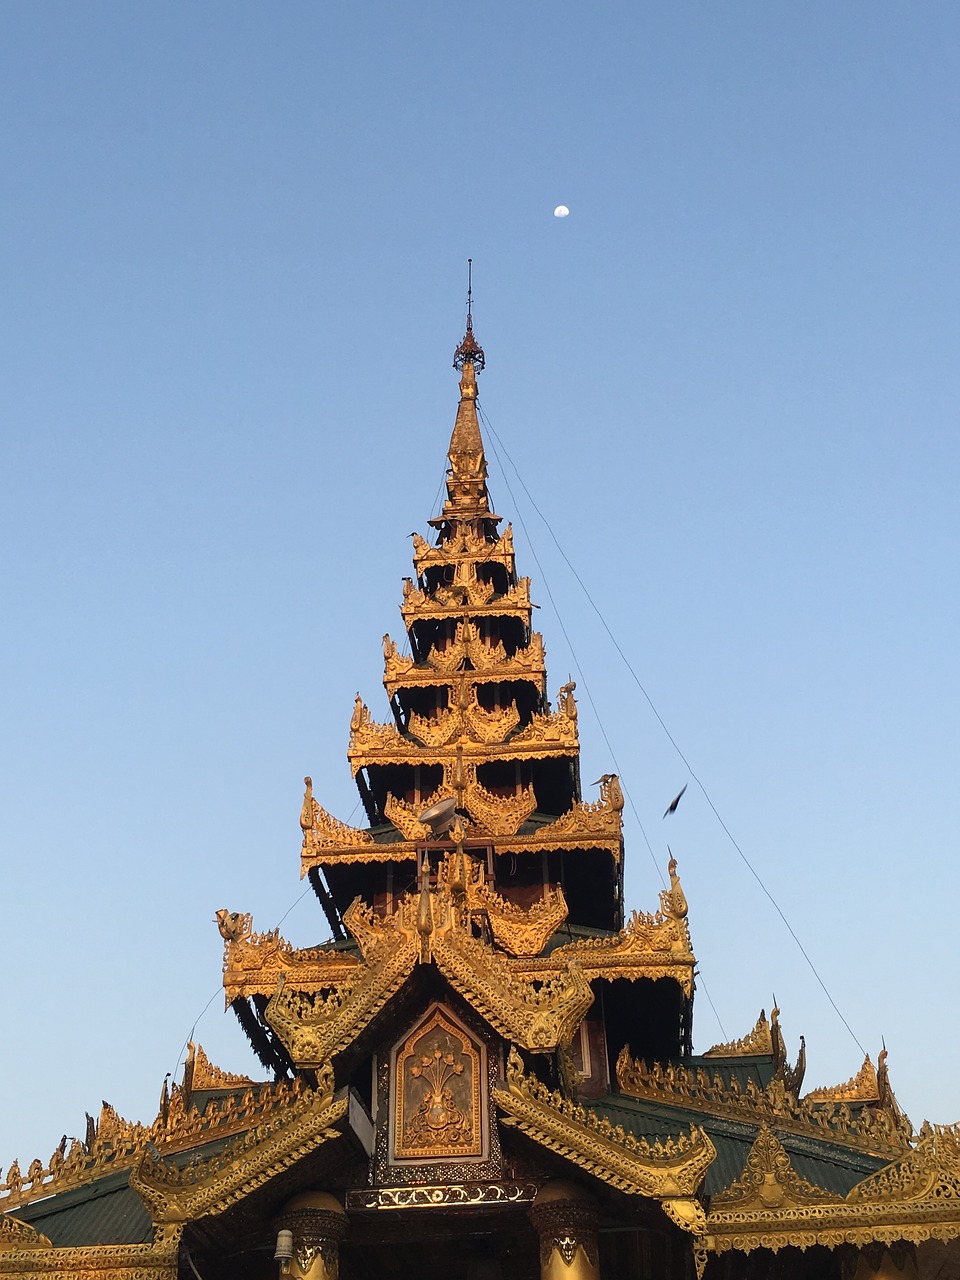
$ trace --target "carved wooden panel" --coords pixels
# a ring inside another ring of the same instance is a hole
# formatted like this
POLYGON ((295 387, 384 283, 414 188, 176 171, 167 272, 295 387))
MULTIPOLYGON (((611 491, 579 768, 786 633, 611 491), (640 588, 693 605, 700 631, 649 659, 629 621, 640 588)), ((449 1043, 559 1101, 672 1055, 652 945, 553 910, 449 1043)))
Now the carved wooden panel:
POLYGON ((445 1006, 434 1005, 391 1054, 391 1161, 427 1161, 485 1157, 486 1146, 484 1094, 486 1090, 486 1049, 445 1006))

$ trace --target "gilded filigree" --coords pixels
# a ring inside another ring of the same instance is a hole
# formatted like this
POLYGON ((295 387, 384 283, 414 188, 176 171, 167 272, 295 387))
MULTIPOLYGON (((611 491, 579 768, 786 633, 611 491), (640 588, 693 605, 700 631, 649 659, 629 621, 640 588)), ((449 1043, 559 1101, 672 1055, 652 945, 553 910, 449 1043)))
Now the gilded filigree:
POLYGON ((920 1201, 953 1202, 960 1213, 960 1125, 948 1126, 937 1125, 917 1141, 916 1147, 897 1161, 865 1179, 852 1189, 847 1198, 849 1202, 920 1201))
POLYGON ((410 715, 407 726, 409 734, 421 744, 428 747, 442 747, 462 734, 464 726, 462 716, 456 708, 449 708, 427 717, 416 713, 410 715))
POLYGON ((474 691, 473 700, 463 713, 463 725, 466 732, 477 741, 488 745, 504 743, 509 735, 520 725, 520 714, 514 701, 505 707, 493 710, 486 710, 479 705, 474 691))
POLYGON ((734 1249, 746 1252, 763 1247, 775 1251, 790 1246, 804 1248, 817 1244, 834 1247, 840 1244, 866 1245, 904 1241, 916 1244, 933 1239, 956 1239, 960 1233, 960 1134, 954 1129, 931 1131, 908 1154, 858 1183, 845 1198, 819 1191, 787 1172, 767 1134, 759 1136, 743 1176, 726 1192, 712 1198, 708 1224, 710 1247, 715 1253, 734 1249), (778 1187, 784 1192, 778 1200, 778 1187))
MULTIPOLYGON (((320 806, 313 795, 311 777, 304 777, 305 793, 301 813, 301 826, 304 832, 304 848, 309 847, 313 850, 346 846, 370 845, 374 841, 368 832, 352 827, 333 816, 320 806)), ((374 729, 368 717, 361 724, 367 729, 374 729)))
POLYGON ((512 1124, 547 1148, 557 1152, 610 1185, 626 1193, 658 1198, 684 1229, 699 1231, 703 1224, 702 1211, 694 1199, 705 1175, 717 1152, 705 1131, 692 1125, 689 1133, 651 1143, 635 1136, 595 1112, 551 1090, 524 1071, 520 1057, 512 1047, 508 1061, 506 1087, 494 1090, 494 1101, 505 1114, 505 1123, 512 1124))
POLYGON ((498 563, 503 565, 509 573, 513 571, 514 553, 512 526, 508 524, 499 538, 492 542, 468 525, 461 525, 448 540, 437 545, 431 545, 418 534, 413 534, 414 567, 420 576, 426 568, 437 565, 454 565, 458 560, 466 559, 484 563, 498 563))
POLYGON ((493 793, 474 779, 465 790, 463 803, 482 831, 495 836, 512 836, 536 809, 536 798, 532 785, 519 788, 515 794, 503 796, 493 793))
POLYGON ((157 1233, 157 1238, 153 1243, 62 1247, 52 1247, 45 1237, 37 1237, 42 1244, 0 1247, 0 1275, 16 1275, 22 1280, 141 1280, 177 1280, 179 1241, 182 1228, 170 1226, 157 1233))
POLYGON ((341 1137, 337 1124, 347 1115, 348 1096, 334 1097, 332 1072, 328 1070, 321 1074, 322 1084, 316 1091, 304 1090, 281 1111, 234 1140, 208 1159, 183 1165, 145 1150, 131 1175, 130 1183, 146 1204, 155 1222, 179 1222, 221 1212, 326 1142, 341 1137))
POLYGON ((632 979, 669 977, 678 982, 687 995, 692 995, 695 963, 686 919, 676 915, 639 913, 634 911, 623 930, 612 936, 583 939, 565 945, 552 952, 550 959, 562 962, 575 959, 590 976, 622 977, 632 979))
POLYGON ((539 955, 549 939, 568 917, 568 907, 560 885, 545 885, 543 898, 525 910, 497 894, 487 884, 478 885, 473 894, 468 896, 468 905, 485 911, 495 940, 498 945, 515 956, 532 958, 539 955))
POLYGON ((599 837, 619 841, 622 835, 622 819, 619 811, 607 805, 602 800, 598 802, 577 802, 570 810, 542 829, 541 835, 556 840, 567 836, 571 842, 585 838, 599 837))
POLYGON ((244 1075, 224 1070, 212 1063, 201 1045, 195 1045, 191 1040, 188 1044, 187 1058, 184 1069, 184 1092, 245 1088, 252 1087, 255 1081, 244 1075))
POLYGON ((48 1248, 52 1248, 50 1240, 30 1225, 4 1213, 0 1215, 0 1251, 15 1250, 28 1250, 48 1248))
POLYGON ((836 1198, 832 1193, 801 1178, 793 1168, 788 1153, 768 1125, 762 1124, 750 1152, 743 1173, 727 1189, 712 1198, 711 1208, 719 1211, 736 1207, 742 1210, 762 1209, 766 1210, 797 1206, 836 1198))
POLYGON ((477 1157, 483 1154, 481 1103, 483 1066, 481 1050, 461 1026, 443 1008, 437 1007, 407 1037, 397 1049, 394 1064, 395 1123, 393 1137, 393 1159, 422 1161, 427 1159, 477 1157))
POLYGON ((366 956, 353 975, 333 989, 308 991, 289 986, 281 978, 264 1011, 264 1016, 298 1067, 313 1067, 337 1054, 368 1025, 400 987, 415 965, 418 952, 417 943, 406 933, 394 930, 384 934, 374 951, 366 956))
POLYGON ((423 841, 430 836, 430 828, 419 820, 419 814, 423 812, 440 798, 440 791, 436 791, 415 806, 393 795, 389 795, 384 805, 384 816, 399 830, 406 840, 413 842, 423 841))
POLYGON ((879 1101, 879 1094, 876 1070, 867 1054, 861 1067, 856 1075, 842 1085, 820 1087, 807 1093, 803 1099, 810 1104, 823 1102, 834 1103, 847 1102, 874 1103, 879 1101))
POLYGON ((528 621, 532 607, 530 597, 530 578, 521 577, 503 593, 495 595, 485 590, 488 584, 478 583, 471 596, 471 586, 468 581, 438 588, 432 594, 413 586, 405 587, 400 612, 408 629, 415 619, 440 617, 458 611, 468 611, 473 615, 518 616, 528 621))
POLYGON ((531 723, 511 734, 507 742, 498 746, 492 756, 489 744, 477 742, 465 735, 440 746, 425 746, 400 733, 394 724, 366 725, 352 737, 347 754, 353 776, 369 765, 408 764, 452 766, 460 752, 474 764, 484 763, 493 758, 504 760, 545 759, 575 755, 578 749, 576 723, 562 713, 534 717, 531 723))
POLYGON ((573 751, 578 750, 577 720, 561 708, 557 712, 535 715, 529 724, 514 734, 509 745, 514 750, 520 746, 529 744, 534 745, 561 744, 573 751))
POLYGON ((538 984, 521 979, 511 968, 509 962, 463 929, 450 927, 438 930, 432 941, 432 953, 437 966, 450 983, 501 1034, 528 1050, 545 1052, 569 1046, 576 1028, 595 999, 589 983, 575 963, 568 964, 564 971, 538 984))
POLYGON ((845 1104, 812 1104, 800 1099, 786 1087, 783 1079, 775 1076, 764 1089, 750 1078, 743 1086, 735 1074, 724 1077, 718 1070, 711 1074, 702 1067, 693 1068, 674 1063, 648 1065, 632 1058, 626 1045, 617 1060, 616 1077, 621 1093, 646 1100, 689 1108, 693 1107, 705 1113, 755 1124, 769 1123, 786 1132, 836 1143, 873 1153, 884 1154, 904 1149, 904 1137, 867 1108, 857 1111, 845 1104))
POLYGON ((761 1010, 758 1020, 751 1031, 741 1038, 727 1043, 714 1045, 701 1056, 706 1057, 768 1056, 773 1054, 773 1046, 770 1025, 766 1017, 765 1010, 761 1010))
POLYGON ((260 934, 253 934, 251 916, 222 910, 217 913, 218 925, 225 940, 223 970, 223 982, 227 1006, 236 999, 253 995, 271 995, 281 975, 288 975, 291 982, 313 988, 337 984, 350 978, 358 963, 355 957, 338 950, 322 948, 296 949, 275 930, 260 934))
POLYGON ((464 1181, 430 1185, 383 1187, 367 1190, 355 1190, 347 1193, 346 1206, 348 1212, 458 1207, 467 1208, 518 1205, 532 1202, 539 1188, 537 1182, 474 1182, 464 1181))

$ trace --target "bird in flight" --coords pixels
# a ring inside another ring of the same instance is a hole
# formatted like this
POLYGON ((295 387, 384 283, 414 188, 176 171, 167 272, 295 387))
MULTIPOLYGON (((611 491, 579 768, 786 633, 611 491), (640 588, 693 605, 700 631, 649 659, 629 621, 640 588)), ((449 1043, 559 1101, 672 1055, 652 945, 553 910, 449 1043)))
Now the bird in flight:
POLYGON ((663 818, 675 813, 680 801, 686 790, 688 784, 685 784, 678 794, 674 798, 670 803, 664 813, 663 818))

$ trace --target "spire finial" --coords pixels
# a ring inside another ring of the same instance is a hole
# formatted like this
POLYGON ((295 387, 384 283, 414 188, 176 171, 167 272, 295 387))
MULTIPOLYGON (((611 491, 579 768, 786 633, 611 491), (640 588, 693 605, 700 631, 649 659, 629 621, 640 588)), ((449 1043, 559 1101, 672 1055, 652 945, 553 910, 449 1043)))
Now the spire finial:
POLYGON ((464 338, 455 351, 453 367, 462 372, 465 364, 469 363, 473 365, 474 371, 478 373, 484 368, 485 359, 483 350, 476 341, 473 334, 472 299, 472 258, 468 258, 468 281, 466 330, 464 338))

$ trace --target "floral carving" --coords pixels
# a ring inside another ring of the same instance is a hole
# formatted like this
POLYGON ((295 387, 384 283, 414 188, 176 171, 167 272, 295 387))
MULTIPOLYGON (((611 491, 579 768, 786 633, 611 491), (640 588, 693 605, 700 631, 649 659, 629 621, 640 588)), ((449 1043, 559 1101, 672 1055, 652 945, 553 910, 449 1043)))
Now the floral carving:
POLYGON ((483 1071, 481 1053, 465 1032, 444 1009, 437 1007, 428 1015, 397 1049, 394 1071, 396 1118, 393 1155, 395 1159, 417 1159, 478 1157, 483 1154, 480 1097, 483 1071))

